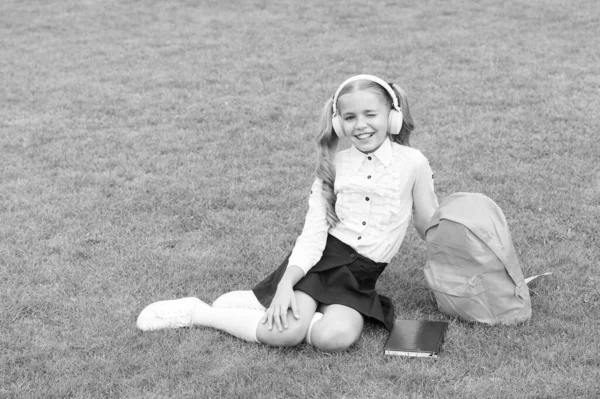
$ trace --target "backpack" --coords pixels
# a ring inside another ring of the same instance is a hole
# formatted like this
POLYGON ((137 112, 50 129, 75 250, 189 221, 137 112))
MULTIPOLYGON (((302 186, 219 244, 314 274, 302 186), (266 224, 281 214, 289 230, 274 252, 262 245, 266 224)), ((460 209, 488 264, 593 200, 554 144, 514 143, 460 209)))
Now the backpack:
POLYGON ((466 321, 493 324, 514 324, 526 321, 531 318, 531 304, 529 290, 517 258, 504 214, 494 201, 482 194, 468 193, 455 193, 444 199, 427 226, 426 238, 427 250, 427 263, 424 269, 425 278, 435 297, 439 310, 445 315, 458 317, 466 321))

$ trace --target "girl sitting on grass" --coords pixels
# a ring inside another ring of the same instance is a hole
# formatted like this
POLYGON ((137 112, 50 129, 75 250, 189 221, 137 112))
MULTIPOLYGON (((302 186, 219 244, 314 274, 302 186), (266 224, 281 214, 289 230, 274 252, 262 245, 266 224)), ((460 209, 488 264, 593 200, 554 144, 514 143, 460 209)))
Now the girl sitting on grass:
POLYGON ((153 303, 142 311, 137 320, 137 327, 144 331, 181 327, 204 326, 216 328, 248 341, 277 346, 293 346, 305 342, 325 351, 343 350, 351 346, 362 333, 365 318, 382 323, 390 331, 395 317, 391 300, 375 291, 376 280, 399 249, 411 219, 420 236, 424 238, 426 225, 438 206, 431 169, 427 160, 420 151, 409 147, 409 136, 414 127, 405 93, 397 86, 370 75, 357 75, 343 82, 333 97, 325 104, 318 140, 319 159, 314 183, 311 188, 304 228, 288 258, 270 275, 250 291, 234 291, 219 297, 211 306, 193 297, 153 303), (347 140, 353 145, 348 149, 336 153, 339 136, 347 140))

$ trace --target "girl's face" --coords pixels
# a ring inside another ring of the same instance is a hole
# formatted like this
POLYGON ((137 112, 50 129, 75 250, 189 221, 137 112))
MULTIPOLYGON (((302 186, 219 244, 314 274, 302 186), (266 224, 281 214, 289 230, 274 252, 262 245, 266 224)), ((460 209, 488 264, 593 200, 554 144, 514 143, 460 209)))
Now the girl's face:
POLYGON ((338 111, 342 121, 342 125, 345 135, 358 150, 364 153, 371 153, 378 149, 387 137, 389 108, 379 95, 369 90, 361 90, 345 94, 338 99, 338 111))

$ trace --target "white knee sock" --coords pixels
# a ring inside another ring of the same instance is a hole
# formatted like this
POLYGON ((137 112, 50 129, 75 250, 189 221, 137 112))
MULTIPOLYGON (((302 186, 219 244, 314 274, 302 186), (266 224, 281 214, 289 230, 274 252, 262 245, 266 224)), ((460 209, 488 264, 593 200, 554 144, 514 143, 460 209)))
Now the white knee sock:
POLYGON ((317 312, 316 311, 312 318, 305 338, 305 342, 310 345, 312 345, 311 334, 313 327, 315 323, 323 318, 323 313, 317 312))
POLYGON ((194 325, 200 325, 217 329, 228 333, 243 340, 251 342, 259 342, 257 336, 257 329, 261 319, 264 315, 264 311, 254 309, 236 308, 214 308, 208 305, 204 304, 206 306, 198 306, 193 310, 192 321, 194 325))
POLYGON ((242 291, 232 291, 225 294, 217 298, 212 304, 212 308, 242 308, 253 309, 257 310, 266 311, 266 309, 258 300, 254 294, 252 290, 246 290, 242 291))

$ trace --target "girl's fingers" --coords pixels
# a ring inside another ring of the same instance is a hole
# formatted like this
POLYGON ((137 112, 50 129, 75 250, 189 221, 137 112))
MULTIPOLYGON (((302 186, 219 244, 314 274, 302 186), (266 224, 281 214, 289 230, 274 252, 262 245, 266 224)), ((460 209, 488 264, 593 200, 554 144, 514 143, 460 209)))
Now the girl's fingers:
POLYGON ((273 309, 271 308, 268 309, 266 317, 267 317, 267 326, 269 330, 272 330, 273 322, 273 309))
POLYGON ((265 314, 261 320, 262 324, 267 323, 268 330, 272 330, 274 325, 280 332, 288 328, 288 319, 287 315, 288 309, 291 309, 296 319, 300 318, 297 305, 295 298, 296 297, 292 297, 289 306, 282 306, 276 305, 268 309, 265 314))
POLYGON ((280 312, 281 312, 279 307, 277 307, 273 316, 275 319, 275 325, 279 331, 282 331, 281 326, 281 316, 280 312))
POLYGON ((286 329, 288 328, 287 323, 287 309, 283 308, 281 308, 280 311, 280 317, 282 321, 283 328, 286 329))
POLYGON ((299 311, 297 305, 295 296, 292 296, 291 299, 291 308, 294 316, 297 320, 300 318, 299 311))

